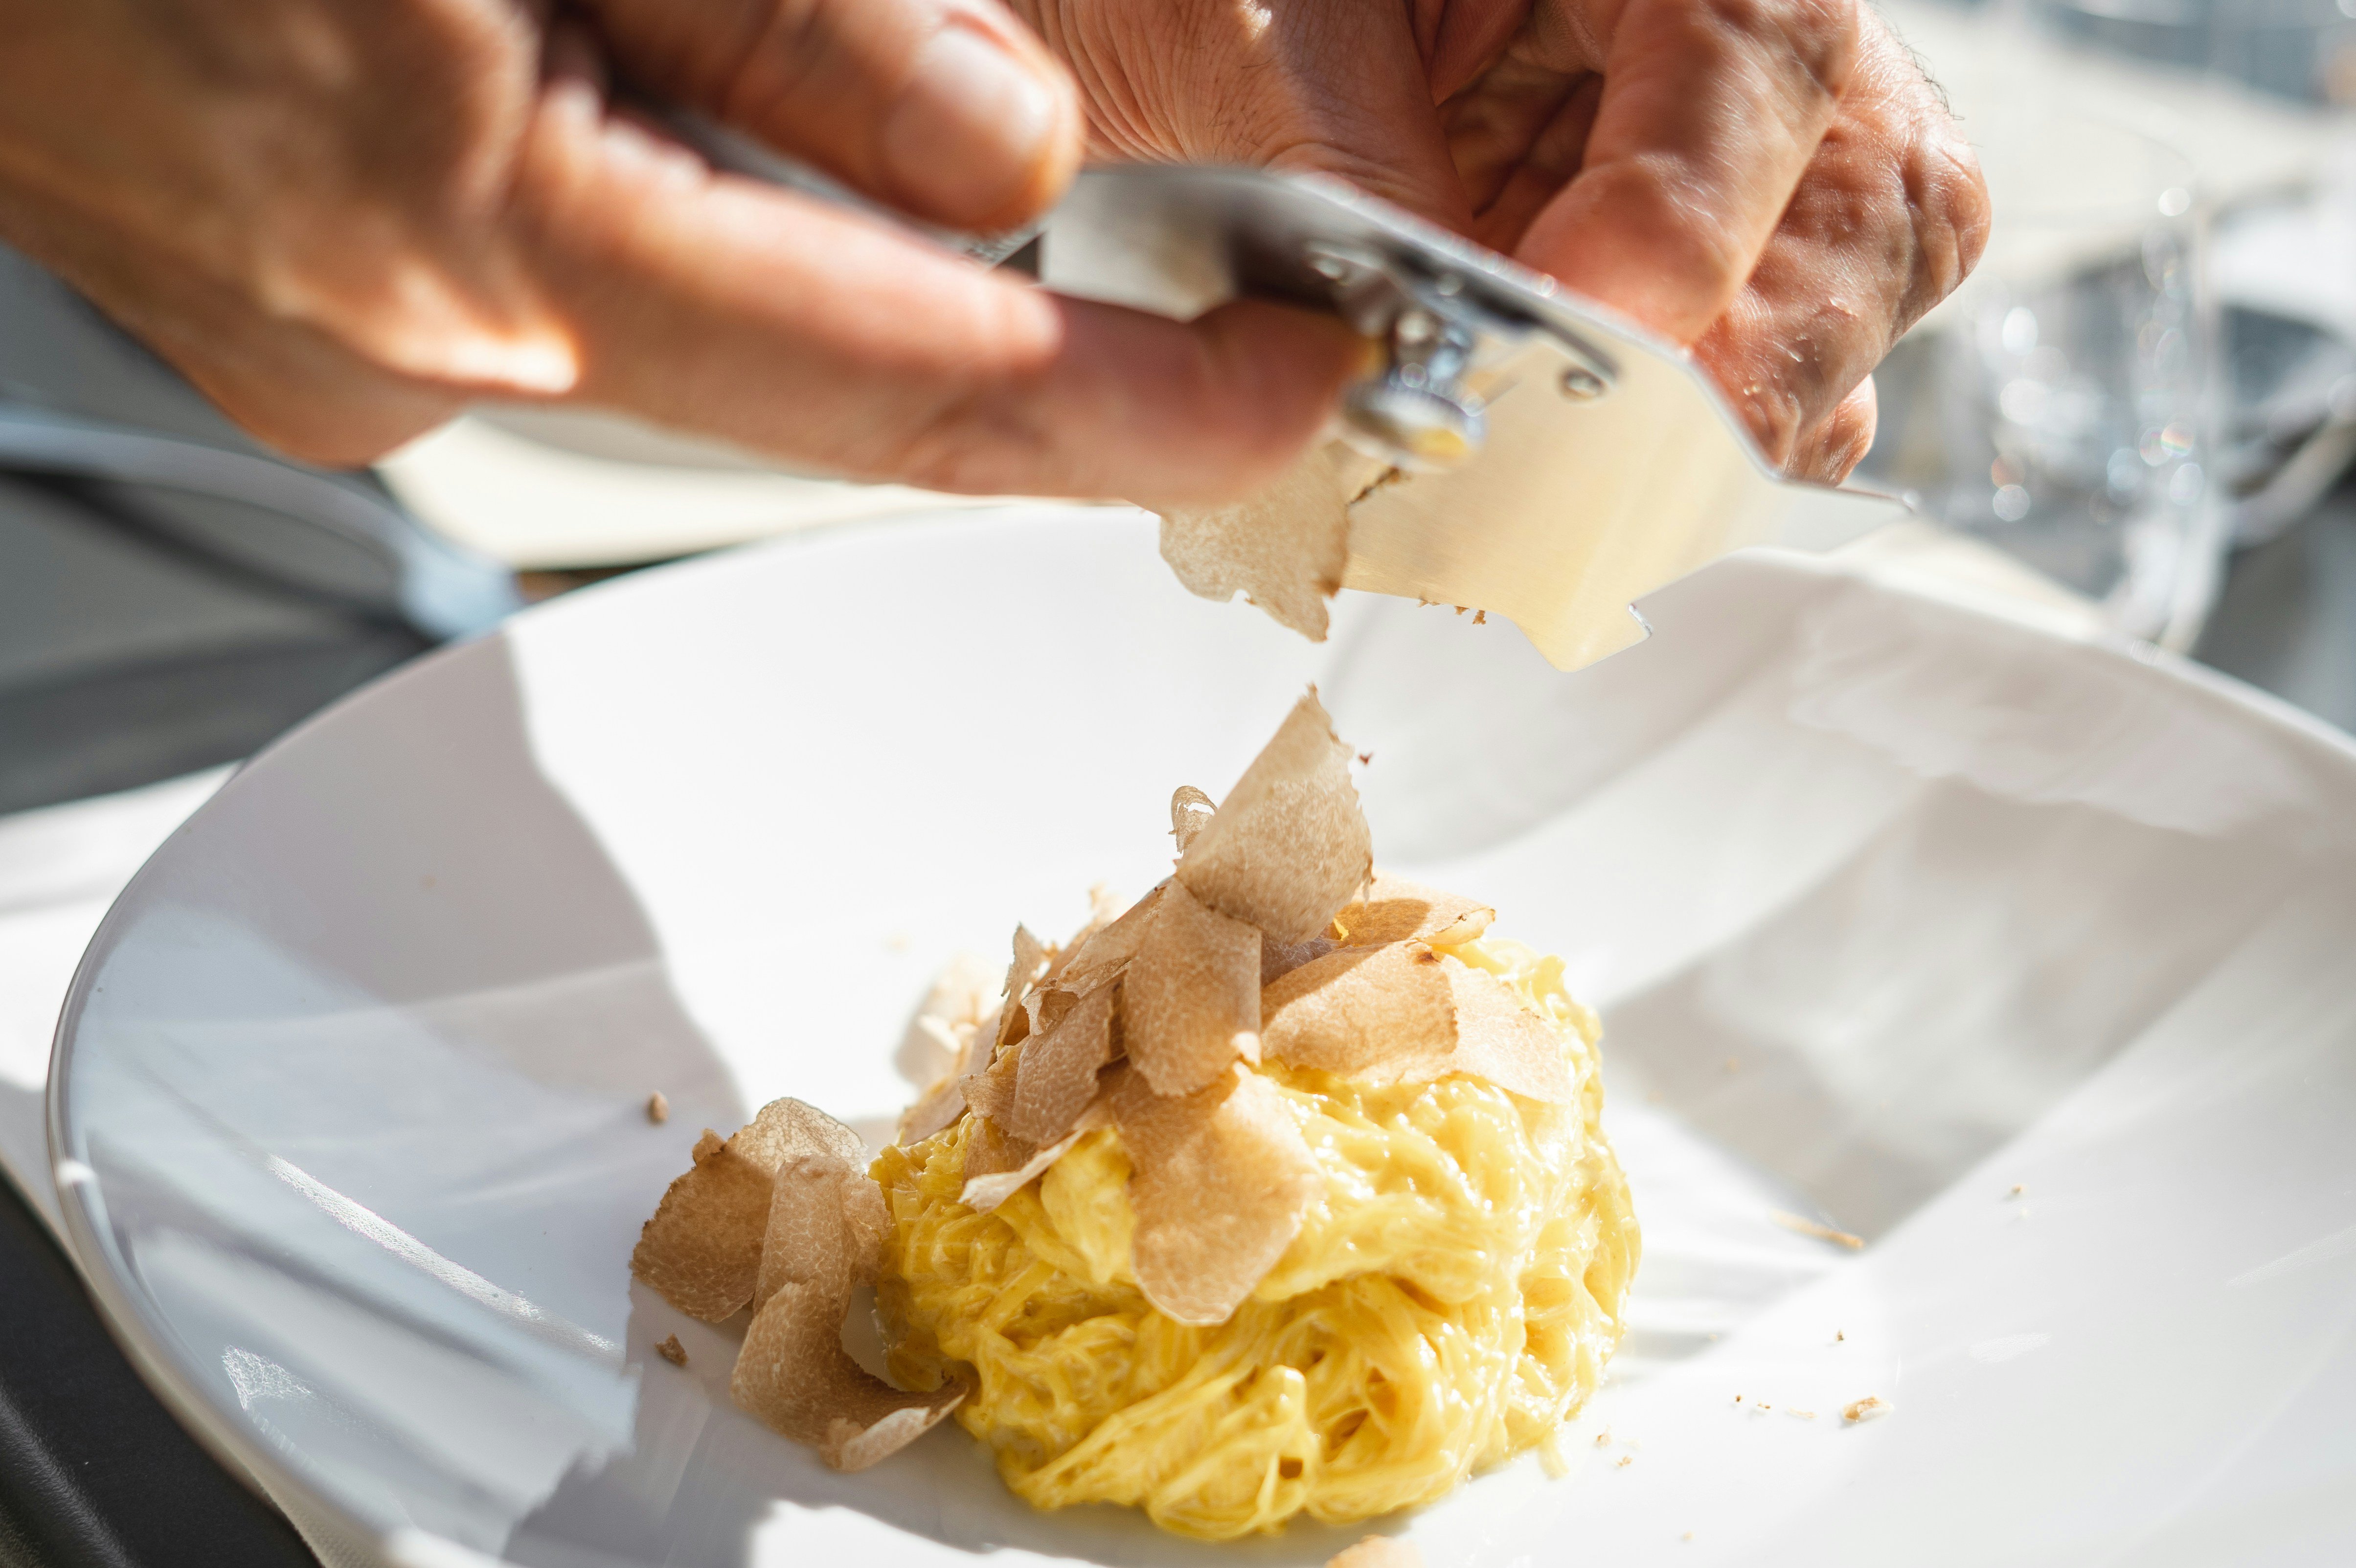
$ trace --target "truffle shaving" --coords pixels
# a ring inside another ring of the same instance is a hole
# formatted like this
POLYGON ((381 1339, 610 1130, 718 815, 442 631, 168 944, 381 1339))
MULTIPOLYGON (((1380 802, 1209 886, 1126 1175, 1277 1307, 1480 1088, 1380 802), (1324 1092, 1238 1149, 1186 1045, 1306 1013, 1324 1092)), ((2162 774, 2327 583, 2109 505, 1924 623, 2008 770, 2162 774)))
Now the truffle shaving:
POLYGON ((903 1115, 896 1131, 896 1141, 904 1147, 911 1147, 928 1139, 953 1125, 966 1109, 962 1072, 954 1072, 933 1087, 903 1115))
POLYGON ((1455 1005, 1458 1038, 1450 1070, 1475 1074, 1512 1093, 1540 1101, 1565 1104, 1576 1097, 1578 1086, 1567 1063, 1561 1040, 1546 1021, 1532 1012, 1505 984, 1486 971, 1450 963, 1446 967, 1455 1005))
POLYGON ((1290 1243, 1322 1180, 1314 1158, 1275 1088, 1258 1075, 1231 1067, 1222 1079, 1191 1095, 1159 1095, 1139 1072, 1119 1072, 1108 1098, 1133 1170, 1128 1189, 1135 1218, 1132 1264, 1141 1290, 1155 1307, 1182 1324, 1223 1323, 1259 1283, 1290 1243))
POLYGON ((878 1237, 844 1202, 845 1194, 873 1184, 833 1157, 821 1155, 797 1158, 778 1172, 774 1204, 795 1213, 791 1222, 771 1227, 760 1275, 766 1300, 753 1317, 731 1379, 733 1401, 785 1436, 817 1448, 826 1464, 839 1470, 862 1469, 904 1446, 946 1415, 964 1396, 963 1385, 950 1384, 933 1393, 906 1393, 894 1389, 861 1368, 841 1348, 841 1327, 862 1267, 872 1276, 878 1237))
POLYGON ((891 1221, 880 1188, 860 1168, 830 1153, 797 1156, 781 1166, 774 1181, 771 1205, 764 1234, 761 1266, 752 1304, 757 1312, 782 1285, 791 1283, 824 1248, 842 1244, 854 1284, 873 1284, 880 1265, 884 1240, 891 1221))
POLYGON ((1151 926, 1121 981, 1123 1044, 1131 1063, 1156 1093, 1184 1095, 1216 1081, 1238 1057, 1258 1060, 1261 937, 1251 926, 1203 906, 1181 882, 1165 885, 1151 926))
POLYGON ((1372 946, 1414 939, 1443 946, 1472 940, 1484 933, 1496 916, 1493 907, 1376 871, 1369 886, 1334 918, 1344 946, 1372 946))
POLYGON ((1077 1000, 1054 1027, 1026 1041, 1017 1067, 1012 1104, 1000 1119, 1014 1136, 1038 1145, 1050 1145, 1068 1134, 1097 1093, 1097 1072, 1112 1059, 1118 985, 1107 984, 1077 1000))
POLYGON ((1368 1083, 1421 1083, 1456 1072, 1471 1073, 1527 1098, 1559 1104, 1574 1099, 1577 1089, 1556 1031, 1492 974, 1446 959, 1420 942, 1400 942, 1376 948, 1344 947, 1289 973, 1269 987, 1263 997, 1262 1053, 1275 1060, 1368 1083))
POLYGON ((1056 978, 1060 986, 1084 994, 1119 976, 1130 964, 1148 933, 1165 883, 1153 889, 1123 914, 1076 944, 1074 954, 1056 978))
POLYGON ((1451 1072, 1457 1040, 1456 1003, 1446 964, 1429 945, 1400 942, 1376 948, 1344 947, 1293 970, 1271 985, 1263 996, 1263 1056, 1351 1080, 1375 1084, 1430 1081, 1451 1072))
MULTIPOLYGON (((1044 1173, 1088 1132, 1108 1123, 1109 1114, 1101 1099, 1086 1107, 1067 1132, 1051 1144, 1030 1152, 1021 1163, 1011 1168, 978 1172, 969 1157, 959 1202, 982 1213, 994 1210, 1027 1184, 1044 1173)), ((1032 1147, 1018 1140, 1004 1140, 1001 1147, 1028 1151, 1032 1147)))
POLYGON ((725 1319, 751 1301, 758 1282, 763 1242, 776 1172, 788 1157, 828 1152, 848 1162, 864 1160, 864 1147, 856 1133, 798 1100, 780 1099, 764 1107, 755 1119, 723 1142, 708 1128, 692 1150, 692 1168, 672 1182, 633 1251, 632 1272, 677 1308, 706 1322, 725 1319))
POLYGON ((1371 875, 1371 837, 1348 773, 1351 752, 1333 733, 1330 719, 1312 691, 1303 697, 1189 846, 1179 865, 1175 879, 1205 905, 1233 919, 1248 923, 1279 944, 1301 944, 1319 935, 1371 875))
POLYGON ((1330 935, 1322 934, 1298 944, 1285 944, 1263 937, 1261 959, 1261 985, 1265 987, 1287 974, 1334 950, 1337 944, 1330 935))
POLYGON ((1012 939, 1012 955, 1002 993, 1004 998, 996 1043, 1002 1046, 1021 1038, 1029 1021, 1028 1014, 1021 1005, 1031 988, 1045 973, 1051 955, 1045 945, 1023 925, 1018 924, 1012 939))
POLYGON ((968 1075, 963 1083, 965 1103, 973 1114, 1004 1128, 1011 1118, 1023 1058, 1032 1041, 1025 1040, 1001 1051, 996 1061, 986 1070, 968 1075))
POLYGON ((1171 804, 1172 829, 1178 854, 1183 857, 1194 837, 1215 812, 1215 805, 1208 795, 1195 785, 1181 785, 1173 794, 1171 804))
POLYGON ((1329 624, 1326 601, 1340 588, 1348 560, 1348 506, 1358 487, 1355 470, 1363 464, 1348 448, 1330 443, 1310 452, 1264 490, 1240 503, 1213 507, 1176 508, 1161 513, 1160 552, 1186 588, 1203 597, 1226 602, 1239 592, 1276 620, 1314 641, 1324 641, 1329 624))
POLYGON ((1000 1174, 1020 1168, 1036 1154, 1035 1147, 1006 1131, 999 1122, 980 1116, 968 1144, 964 1173, 969 1179, 1000 1174))

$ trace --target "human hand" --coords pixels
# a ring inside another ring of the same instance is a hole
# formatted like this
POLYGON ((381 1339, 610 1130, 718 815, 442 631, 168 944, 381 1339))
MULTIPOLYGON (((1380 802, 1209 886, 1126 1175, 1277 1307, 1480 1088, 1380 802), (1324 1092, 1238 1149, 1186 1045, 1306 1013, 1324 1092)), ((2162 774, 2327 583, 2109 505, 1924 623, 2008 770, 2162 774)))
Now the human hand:
POLYGON ((823 202, 720 174, 608 96, 607 70, 751 134, 919 218, 971 229, 1012 226, 1052 204, 1078 160, 1082 129, 1067 78, 994 0, 594 0, 585 19, 556 20, 539 0, 0 0, 0 237, 60 272, 263 439, 296 455, 336 465, 367 461, 485 395, 578 402, 624 410, 834 471, 952 488, 1188 500, 1237 493, 1280 469, 1313 434, 1360 347, 1337 324, 1270 306, 1238 304, 1188 326, 1050 294, 823 202))
POLYGON ((1983 248, 1989 208, 1976 165, 1932 84, 1862 0, 1284 0, 1249 8, 1223 0, 1016 0, 1019 9, 1076 74, 1098 156, 1243 162, 1335 174, 1547 272, 1691 349, 1739 411, 1772 461, 1802 478, 1842 478, 1869 447, 1875 421, 1870 372, 1898 335, 1959 283, 1983 248))

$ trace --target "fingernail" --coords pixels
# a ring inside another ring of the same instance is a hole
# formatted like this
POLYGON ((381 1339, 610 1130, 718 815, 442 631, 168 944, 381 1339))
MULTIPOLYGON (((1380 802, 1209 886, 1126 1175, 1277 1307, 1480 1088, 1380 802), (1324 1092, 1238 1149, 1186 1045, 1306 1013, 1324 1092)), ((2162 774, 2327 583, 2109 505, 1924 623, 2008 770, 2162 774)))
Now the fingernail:
POLYGON ((880 147, 891 176, 906 199, 930 216, 949 223, 986 221, 1005 211, 1034 179, 1057 125, 1057 96, 1033 69, 985 34, 954 22, 941 27, 920 48, 899 102, 887 113, 880 147))

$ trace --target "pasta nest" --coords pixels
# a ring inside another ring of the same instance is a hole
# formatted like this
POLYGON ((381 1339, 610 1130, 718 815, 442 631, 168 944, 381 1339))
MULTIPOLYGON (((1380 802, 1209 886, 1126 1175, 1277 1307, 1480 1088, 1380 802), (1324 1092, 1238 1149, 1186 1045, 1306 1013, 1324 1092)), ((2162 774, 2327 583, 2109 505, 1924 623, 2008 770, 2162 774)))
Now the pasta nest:
POLYGON ((905 1387, 931 1390, 958 1376, 973 1385, 955 1418, 992 1450, 1008 1487, 1042 1509, 1097 1500, 1135 1506, 1171 1531, 1215 1541, 1278 1529, 1296 1515, 1344 1524, 1439 1499, 1471 1473, 1545 1444, 1592 1392, 1623 1329, 1622 1309, 1641 1244, 1626 1182, 1601 1129, 1596 1018, 1564 991, 1559 960, 1490 936, 1440 949, 1443 961, 1490 969, 1557 1029, 1580 1092, 1562 1106, 1522 1098, 1469 1074, 1378 1087, 1274 1063, 1258 1067, 1299 1124, 1324 1181, 1297 1237, 1251 1296, 1223 1324, 1184 1326, 1150 1306, 1130 1273, 1129 1161, 1115 1129, 1091 1131, 1040 1179, 987 1214, 958 1203, 972 1116, 909 1148, 888 1148, 872 1167, 892 1215, 877 1295, 894 1375, 905 1387))

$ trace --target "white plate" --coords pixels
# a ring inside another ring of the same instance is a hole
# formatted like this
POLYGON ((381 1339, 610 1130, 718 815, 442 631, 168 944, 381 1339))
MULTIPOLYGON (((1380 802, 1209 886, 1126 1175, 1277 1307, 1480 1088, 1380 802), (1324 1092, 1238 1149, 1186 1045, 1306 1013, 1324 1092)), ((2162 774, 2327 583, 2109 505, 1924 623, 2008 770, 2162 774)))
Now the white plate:
POLYGON ((1068 928, 1098 879, 1133 894, 1166 869, 1165 800, 1181 781, 1223 790, 1310 677, 1370 763, 1364 793, 1386 864, 1494 901, 1503 930, 1561 952, 1606 1018, 1610 1110, 1647 1229, 1631 1336, 1559 1480, 1525 1459, 1401 1521, 1433 1564, 2325 1563, 2356 1554, 2356 747, 2190 667, 1940 603, 1822 560, 1738 557, 1654 599, 1652 642, 1574 677, 1551 673, 1512 629, 1389 601, 1348 601, 1323 648, 1175 588, 1137 517, 1038 509, 861 528, 661 572, 578 596, 369 688, 239 774, 163 848, 116 905, 77 979, 53 1076, 53 1144, 76 1247, 125 1340, 192 1423, 296 1506, 408 1563, 711 1565, 1029 1561, 1317 1563, 1348 1534, 1319 1530, 1222 1549, 1173 1541, 1117 1509, 1030 1513, 954 1427, 864 1476, 836 1477, 727 1406, 728 1339, 630 1286, 628 1246, 699 1131, 790 1091, 877 1128, 905 1097, 893 1047, 928 974, 959 947, 996 955, 1015 920, 1068 928), (1814 1215, 1868 1238, 1858 1253, 1778 1227, 1773 1210, 1814 1215), (1837 1412, 1869 1394, 1896 1413, 1851 1427, 1837 1412), (648 1354, 674 1331, 692 1354, 684 1371, 648 1354))

